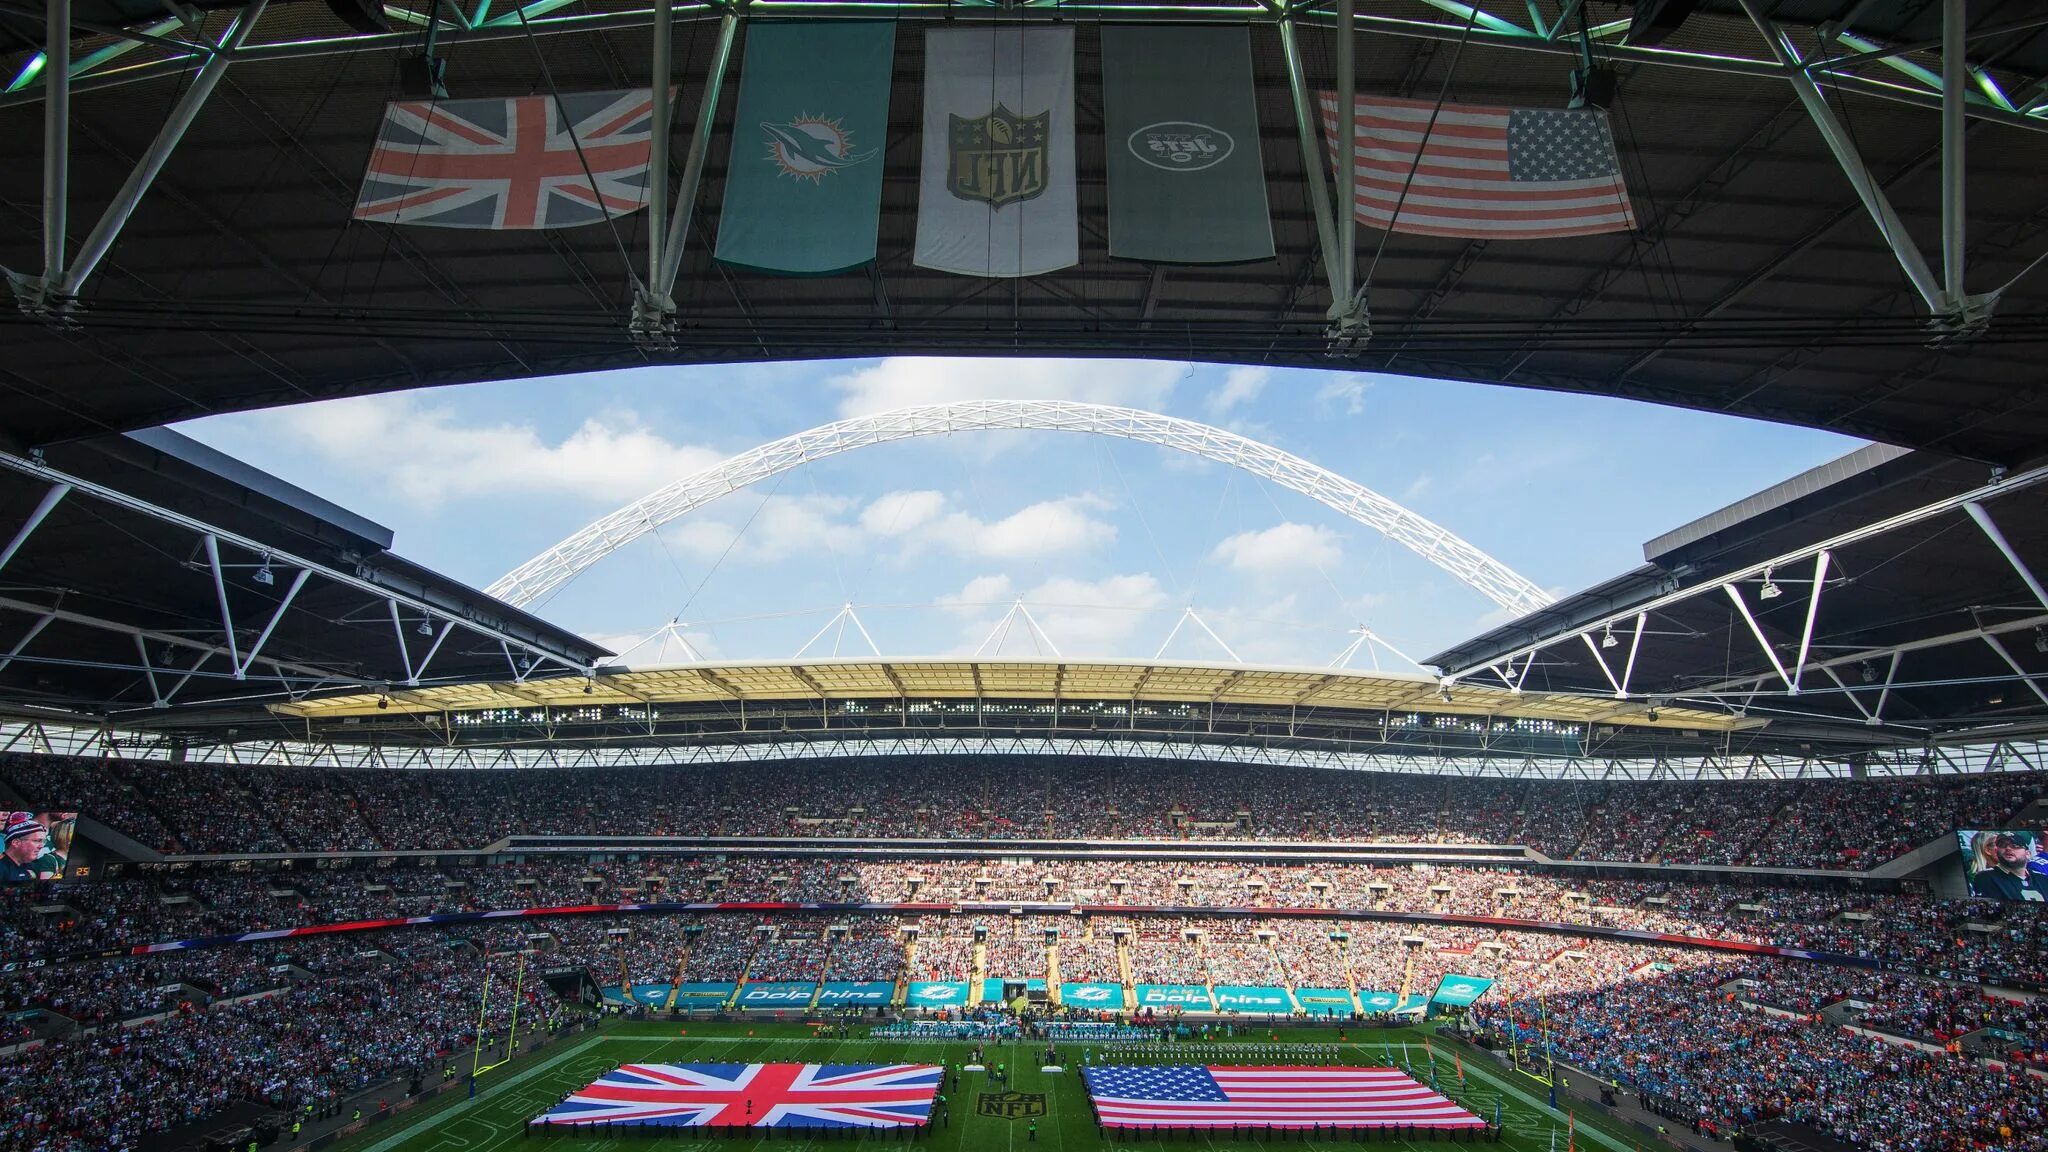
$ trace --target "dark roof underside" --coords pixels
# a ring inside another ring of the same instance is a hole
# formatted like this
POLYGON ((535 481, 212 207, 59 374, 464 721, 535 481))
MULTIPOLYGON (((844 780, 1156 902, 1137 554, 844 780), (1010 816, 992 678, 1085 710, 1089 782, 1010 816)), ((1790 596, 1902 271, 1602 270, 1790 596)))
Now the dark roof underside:
MULTIPOLYGON (((2048 445, 2038 346, 2016 342, 2048 307, 2048 277, 2024 278, 2001 300, 1991 339, 1936 350, 1891 322, 1925 312, 1822 140, 1782 78, 1623 62, 1613 116, 1641 226, 1632 236, 1487 244, 1396 235, 1361 229, 1361 269, 1372 266, 1372 341, 1333 356, 1323 330, 1328 303, 1276 27, 1255 21, 1251 34, 1277 259, 1233 268, 1151 267, 1107 258, 1098 24, 1077 20, 1081 264, 1022 281, 986 282, 912 267, 924 23, 907 19, 898 38, 878 264, 871 270, 809 280, 714 267, 704 244, 717 230, 737 85, 726 84, 676 296, 683 326, 674 352, 643 353, 626 336, 631 268, 645 258, 644 213, 607 227, 540 233, 480 233, 351 223, 350 208, 383 103, 397 94, 398 54, 380 51, 235 62, 86 290, 82 326, 57 332, 20 316, 0 332, 0 440, 39 444, 230 410, 418 386, 628 366, 910 353, 1129 355, 1381 370, 1625 396, 1803 424, 1988 460, 2018 464, 2048 445), (1507 326, 1494 337, 1470 331, 1477 321, 1507 326)), ((445 38, 449 85, 457 97, 546 91, 543 67, 562 91, 646 83, 649 36, 620 0, 582 0, 547 15, 621 18, 526 40, 516 29, 445 38)), ((1384 26, 1360 40, 1360 91, 1483 103, 1561 107, 1575 51, 1567 41, 1519 51, 1483 34, 1467 42, 1390 33, 1384 26)), ((2048 218, 2048 133, 1979 120, 1969 133, 1970 288, 2003 284, 2041 252, 2048 218)), ((75 248, 191 77, 185 73, 74 94, 71 229, 75 248)), ((1841 91, 1832 100, 1915 238, 1938 266, 1938 115, 1932 110, 1841 91)), ((0 263, 19 272, 40 269, 41 111, 32 85, 0 100, 0 263)), ((1783 0, 1765 6, 1814 24, 1855 10, 1866 35, 1921 38, 1940 5, 1783 0)), ((1973 41, 1972 52, 2016 104, 2034 92, 2048 46, 2036 27, 1973 41)), ((678 17, 677 170, 714 47, 714 20, 678 17)), ((1762 43, 1746 22, 1707 10, 1665 45, 1759 58, 1762 43)), ((322 5, 295 2, 265 14, 252 44, 342 34, 322 5)), ((1311 86, 1332 83, 1332 40, 1308 10, 1301 40, 1311 86)), ((1405 0, 1365 6, 1373 16, 1446 24, 1442 9, 1405 0)), ((2026 5, 1971 4, 1973 28, 2018 22, 2026 5)), ((18 44, 0 79, 14 75, 38 31, 9 16, 18 44)), ((1593 24, 1627 17, 1626 7, 1588 3, 1593 24)), ((159 51, 142 47, 122 60, 146 70, 159 51)), ((1907 84, 1878 62, 1858 74, 1907 84)), ((1819 52, 1810 28, 1793 38, 1819 52)))

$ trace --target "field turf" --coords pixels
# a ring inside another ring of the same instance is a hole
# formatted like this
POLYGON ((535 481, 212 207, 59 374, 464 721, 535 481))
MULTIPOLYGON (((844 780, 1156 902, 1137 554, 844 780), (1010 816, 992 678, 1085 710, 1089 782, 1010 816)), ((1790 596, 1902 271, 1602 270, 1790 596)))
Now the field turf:
MULTIPOLYGON (((975 1097, 988 1087, 984 1076, 966 1072, 950 1097, 951 1123, 908 1141, 896 1136, 818 1138, 695 1136, 670 1128, 657 1135, 593 1138, 526 1131, 526 1122, 572 1091, 622 1063, 753 1062, 881 1063, 902 1062, 961 1064, 971 1049, 968 1043, 866 1039, 861 1025, 852 1040, 814 1039, 809 1029, 797 1024, 611 1022, 594 1033, 578 1036, 483 1074, 474 1101, 455 1091, 335 1146, 341 1152, 498 1152, 516 1148, 539 1152, 735 1152, 769 1148, 795 1152, 894 1148, 912 1152, 1139 1152, 1176 1147, 1235 1152, 1282 1144, 1300 1149, 1376 1149, 1398 1152, 1488 1147, 1422 1140, 1302 1140, 1298 1134, 1255 1141, 1182 1134, 1167 1142, 1106 1135, 1094 1125, 1076 1061, 1065 1074, 1039 1071, 1042 1044, 989 1045, 988 1060, 1008 1064, 1012 1091, 1046 1094, 1047 1114, 1039 1119, 1036 1145, 1027 1141, 1027 1121, 976 1116, 975 1097)), ((1546 1108, 1544 1084, 1477 1059, 1466 1060, 1466 1082, 1460 1087, 1449 1051, 1437 1046, 1439 1089, 1490 1121, 1498 1101, 1506 1135, 1497 1148, 1512 1152, 1541 1152, 1566 1146, 1566 1118, 1546 1108)), ((1344 1063, 1384 1066, 1397 1061, 1405 1037, 1420 1079, 1427 1080, 1421 1031, 1356 1032, 1342 1050, 1344 1063)), ((1577 1148, 1605 1152, 1635 1152, 1637 1141, 1582 1115, 1577 1122, 1577 1148)), ((1280 1034, 1289 1043, 1335 1043, 1337 1030, 1289 1029, 1280 1034)))

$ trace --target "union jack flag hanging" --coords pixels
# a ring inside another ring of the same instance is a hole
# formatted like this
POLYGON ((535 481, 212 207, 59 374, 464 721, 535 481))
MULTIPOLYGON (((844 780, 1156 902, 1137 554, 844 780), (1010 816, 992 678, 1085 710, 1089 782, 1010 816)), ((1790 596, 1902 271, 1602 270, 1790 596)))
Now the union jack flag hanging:
POLYGON ((367 166, 354 218, 440 227, 508 230, 574 227, 637 211, 645 205, 651 152, 651 101, 649 89, 565 94, 510 98, 396 102, 389 104, 367 166))
POLYGON ((837 1065, 758 1063, 754 1064, 627 1064, 601 1077, 531 1121, 532 1126, 583 1125, 693 1127, 882 1128, 928 1125, 941 1073, 939 1067, 926 1065, 837 1065))

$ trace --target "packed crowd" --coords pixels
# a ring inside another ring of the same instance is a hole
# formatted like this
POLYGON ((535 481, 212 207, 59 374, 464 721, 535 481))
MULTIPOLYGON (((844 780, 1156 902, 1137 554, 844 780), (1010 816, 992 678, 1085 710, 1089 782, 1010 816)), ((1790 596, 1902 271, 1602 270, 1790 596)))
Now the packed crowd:
POLYGON ((0 1004, 46 1006, 88 1026, 0 1059, 0 1092, 28 1136, 0 1136, 0 1152, 127 1146, 144 1133, 185 1123, 240 1097, 299 1107, 392 1075, 420 1074, 438 1055, 467 1048, 486 970, 497 990, 485 1031, 501 1039, 516 1001, 526 1027, 550 1027, 564 1009, 516 957, 525 953, 550 970, 581 967, 599 982, 667 983, 681 967, 687 979, 893 979, 900 973, 904 929, 917 929, 916 976, 962 979, 974 972, 1017 979, 1045 976, 1048 950, 1057 940, 1065 980, 1115 972, 1120 933, 1140 983, 1284 985, 1427 994, 1446 973, 1491 977, 1499 983, 1474 1014, 1492 1028, 1532 1024, 1539 1002, 1561 1059, 1686 1106, 1702 1122, 1722 1129, 1772 1115, 1808 1119, 1868 1143, 1874 1152, 1943 1147, 1925 1074, 1959 1086, 1958 1104, 1984 1149, 2035 1152, 2039 1144, 1997 1142, 1997 1126, 2040 1131, 2041 1082, 2014 1091, 2009 1080, 1953 1059, 1855 1038, 1813 1017, 1842 1004, 1859 1026, 1941 1044, 1990 1026, 2021 1037, 2023 1062, 2048 1060, 2048 1011, 2029 1001, 1921 977, 1583 938, 1455 925, 1188 916, 801 916, 739 913, 587 916, 494 923, 460 930, 402 929, 96 962, 80 967, 0 974, 0 1004), (1847 1074, 1836 1066, 1886 1085, 1881 1113, 1849 1098, 1847 1074), (113 1093, 137 1091, 142 1095, 110 1128, 102 1119, 113 1093))
MULTIPOLYGON (((1941 1004, 1959 993, 1938 983, 1829 972, 1787 962, 1748 961, 1651 970, 1600 987, 1484 1000, 1472 1011, 1475 1021, 1532 1055, 1546 1044, 1558 1060, 1620 1083, 1662 1114, 1681 1118, 1706 1134, 1729 1133, 1756 1121, 1782 1118, 1812 1124, 1872 1152, 2040 1152, 2048 1147, 2048 1080, 2028 1074, 2021 1063, 1992 1065, 1940 1048, 1913 1047, 1860 1032, 1808 1012, 1783 1010, 1784 1001, 1812 1009, 1853 996, 1941 1004)), ((2036 1055, 2046 1048, 2038 1032, 2032 1040, 2036 1055)))
MULTIPOLYGON (((1058 902, 1075 904, 1358 909, 1455 915, 1506 915, 1541 921, 1689 935, 1853 954, 1893 963, 2048 982, 2048 910, 2033 905, 1938 899, 1917 890, 1887 893, 1735 883, 1599 880, 1546 871, 1489 867, 1245 864, 1187 861, 1040 861, 1028 866, 976 859, 911 861, 669 857, 618 865, 549 857, 446 870, 392 867, 265 874, 150 872, 80 882, 0 887, 0 946, 10 954, 58 954, 75 949, 361 919, 489 909, 669 900, 887 901, 905 899, 914 886, 923 900, 1007 902, 1041 900, 1049 882, 1058 902)), ((919 968, 965 974, 973 942, 951 923, 920 943, 919 968)), ((743 962, 752 940, 720 936, 701 941, 699 968, 728 970, 743 962)), ((1075 948, 1062 974, 1108 963, 1102 955, 1075 948)))
POLYGON ((1134 766, 1115 760, 968 757, 849 762, 823 774, 801 763, 663 769, 479 771, 370 770, 340 771, 12 755, 0 757, 0 778, 31 804, 80 811, 156 849, 189 853, 393 850, 473 850, 508 834, 735 835, 1363 840, 1528 845, 1554 858, 1861 869, 1962 827, 1996 827, 2043 792, 2035 773, 2011 773, 1952 780, 1713 783, 1604 783, 1443 778, 1175 763, 1134 766), (679 787, 670 777, 686 770, 690 805, 646 804, 644 799, 679 787))
MULTIPOLYGON (((277 957, 301 974, 267 993, 189 1002, 124 1026, 82 1028, 0 1055, 0 1103, 9 1121, 0 1127, 0 1152, 98 1152, 133 1149, 152 1134, 200 1121, 234 1100, 259 1101, 295 1114, 387 1080, 434 1077, 450 1054, 468 1054, 476 1041, 483 979, 487 970, 502 984, 482 1022, 484 1047, 508 1042, 515 1003, 521 1033, 556 1029, 567 1010, 543 985, 530 981, 516 998, 509 992, 518 978, 509 959, 486 955, 509 941, 486 934, 477 939, 425 936, 386 940, 375 950, 355 943, 349 951, 374 953, 344 964, 334 945, 292 943, 277 957)), ((210 961, 239 965, 216 953, 210 961)))

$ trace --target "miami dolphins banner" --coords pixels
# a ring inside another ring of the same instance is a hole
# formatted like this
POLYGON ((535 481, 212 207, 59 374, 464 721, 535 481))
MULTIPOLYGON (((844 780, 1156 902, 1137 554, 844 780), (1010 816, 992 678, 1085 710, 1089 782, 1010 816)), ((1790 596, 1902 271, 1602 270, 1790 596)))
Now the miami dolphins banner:
POLYGON ((1078 262, 1078 216, 1075 173, 1073 32, 1070 26, 1028 28, 990 23, 981 26, 927 29, 922 168, 914 262, 919 266, 971 276, 1020 278, 1071 266, 1078 262))
POLYGON ((1210 1012, 1215 1011, 1215 1005, 1207 988, 1201 985, 1166 985, 1138 984, 1135 989, 1138 1007, 1162 1011, 1177 1008, 1183 1011, 1210 1012))
POLYGON ((1101 29, 1110 256, 1158 263, 1225 264, 1271 259, 1275 255, 1258 133, 1248 29, 1243 27, 1141 26, 1106 25, 1101 29))
POLYGON ((1063 1006, 1071 1008, 1102 1010, 1121 1010, 1124 1006, 1124 988, 1120 983, 1098 982, 1064 982, 1061 986, 1061 1001, 1063 1006))
POLYGON ((888 1003, 894 987, 890 981, 865 981, 861 982, 827 982, 820 989, 817 1002, 819 1007, 854 1005, 880 1005, 888 1003))
POLYGON ((965 1007, 968 1001, 969 985, 964 981, 918 981, 909 983, 906 990, 906 1005, 910 1007, 934 1008, 965 1007))
POLYGON ((1482 996, 1495 983, 1492 979, 1476 976, 1451 973, 1443 976, 1431 998, 1432 1002, 1458 1007, 1469 1006, 1482 996))
POLYGON ((715 255, 723 263, 782 274, 826 275, 869 264, 875 257, 895 32, 894 22, 750 22, 715 255))
POLYGON ((1274 986, 1240 986, 1216 985, 1213 989, 1215 1006, 1220 1011, 1233 1010, 1250 1013, 1290 1013, 1293 1007, 1284 989, 1274 986))
POLYGON ((741 989, 737 1001, 737 1006, 744 1010, 782 1010, 807 1008, 818 986, 813 981, 763 981, 748 983, 741 989))

